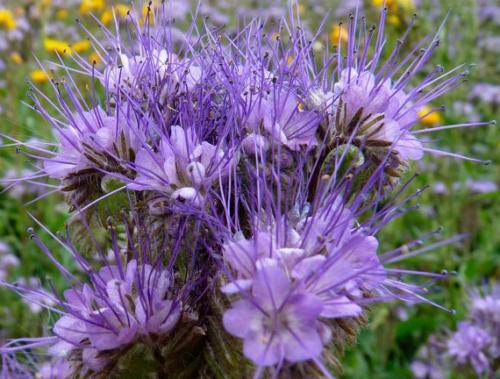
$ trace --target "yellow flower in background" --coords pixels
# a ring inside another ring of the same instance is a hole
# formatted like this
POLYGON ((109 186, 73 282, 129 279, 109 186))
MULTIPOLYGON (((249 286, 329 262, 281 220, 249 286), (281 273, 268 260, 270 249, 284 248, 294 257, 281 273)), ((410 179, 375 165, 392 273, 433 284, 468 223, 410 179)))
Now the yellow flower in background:
POLYGON ((114 19, 113 12, 115 13, 118 18, 125 18, 127 15, 130 9, 130 7, 126 5, 122 4, 118 4, 116 5, 115 5, 110 9, 105 10, 102 15, 101 18, 101 22, 106 25, 110 23, 114 19))
MULTIPOLYGON (((406 15, 414 11, 415 5, 413 0, 386 0, 385 4, 388 10, 387 19, 387 23, 394 26, 399 27, 403 23, 406 15)), ((384 5, 384 0, 372 0, 372 5, 376 7, 380 7, 384 5)))
POLYGON ((45 38, 44 41, 44 49, 51 53, 56 52, 59 54, 66 54, 70 55, 72 52, 70 47, 68 43, 64 41, 51 38, 45 38))
POLYGON ((88 59, 91 64, 99 64, 101 61, 100 57, 96 52, 92 52, 89 56, 88 59))
POLYGON ((95 13, 95 12, 103 10, 105 7, 105 1, 103 0, 82 0, 80 4, 80 10, 79 8, 80 13, 84 14, 91 13, 95 13))
POLYGON ((387 18, 387 22, 392 25, 397 26, 401 25, 401 20, 399 16, 392 14, 394 15, 388 15, 387 18))
POLYGON ((347 43, 348 41, 348 34, 347 29, 338 25, 334 25, 330 33, 330 38, 333 44, 337 44, 340 36, 340 39, 341 43, 347 43))
POLYGON ((376 7, 379 7, 384 5, 384 1, 385 1, 385 3, 388 8, 391 7, 396 0, 376 0, 372 0, 372 5, 376 7))
POLYGON ((62 54, 70 55, 74 53, 81 53, 86 51, 90 49, 91 45, 90 41, 86 40, 82 40, 74 43, 71 46, 68 42, 51 38, 44 38, 44 48, 49 52, 53 53, 55 52, 59 54, 64 55, 62 54))
POLYGON ((415 9, 415 5, 414 0, 397 0, 396 2, 398 6, 404 9, 405 10, 411 10, 415 9))
POLYGON ((156 2, 153 1, 151 6, 149 6, 149 4, 144 5, 142 9, 142 15, 143 17, 139 20, 141 25, 145 22, 149 14, 149 22, 150 24, 154 24, 154 15, 153 10, 154 10, 156 6, 156 2))
POLYGON ((67 10, 65 9, 59 9, 56 13, 56 18, 60 19, 58 20, 63 20, 67 18, 69 14, 67 10))
POLYGON ((44 83, 48 81, 49 79, 49 77, 46 72, 40 69, 35 69, 37 70, 33 70, 30 74, 31 80, 32 80, 37 83, 44 83))
POLYGON ((140 25, 143 25, 149 18, 149 22, 152 26, 153 25, 155 21, 155 10, 159 9, 159 4, 161 4, 163 0, 152 0, 144 5, 143 4, 142 11, 142 17, 139 21, 140 25))
POLYGON ((15 29, 17 23, 13 13, 10 10, 6 9, 0 9, 0 28, 3 28, 9 30, 15 29))
POLYGON ((21 64, 23 63, 23 59, 21 55, 17 52, 12 52, 10 55, 10 57, 11 61, 17 65, 21 64))
POLYGON ((52 0, 39 0, 38 2, 40 6, 44 7, 45 8, 49 7, 52 3, 52 0))
POLYGON ((72 52, 81 53, 90 49, 91 45, 90 41, 86 40, 82 40, 75 43, 71 46, 71 50, 72 52))
POLYGON ((444 121, 443 120, 441 113, 437 111, 432 111, 434 112, 430 113, 432 109, 429 105, 425 105, 418 111, 418 115, 421 119, 421 122, 426 125, 431 126, 435 125, 440 124, 444 121))
MULTIPOLYGON (((386 7, 391 11, 393 12, 399 10, 397 9, 402 9, 403 11, 407 11, 415 9, 415 5, 413 0, 385 0, 386 7)), ((372 5, 376 7, 380 7, 384 5, 384 0, 372 0, 372 5)))

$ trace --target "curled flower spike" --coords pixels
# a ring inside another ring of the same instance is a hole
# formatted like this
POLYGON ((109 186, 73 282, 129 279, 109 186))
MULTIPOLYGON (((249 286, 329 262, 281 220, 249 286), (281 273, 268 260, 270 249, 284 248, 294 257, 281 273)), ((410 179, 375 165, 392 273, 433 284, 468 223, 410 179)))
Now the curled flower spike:
POLYGON ((386 148, 391 145, 398 158, 402 163, 421 159, 423 155, 423 148, 421 143, 406 130, 406 126, 417 122, 418 118, 414 110, 409 109, 405 106, 407 102, 406 95, 396 88, 392 88, 389 80, 383 83, 380 88, 376 88, 375 77, 371 72, 367 71, 358 74, 354 68, 342 70, 339 81, 335 85, 335 90, 339 97, 335 116, 339 121, 340 129, 348 136, 351 132, 349 128, 358 127, 358 137, 368 149, 386 148))
MULTIPOLYGON (((115 242, 112 252, 116 262, 111 264, 105 254, 103 257, 105 264, 98 270, 91 269, 91 264, 78 253, 72 245, 65 245, 87 276, 87 282, 80 282, 56 262, 62 273, 78 282, 60 297, 43 290, 19 284, 3 284, 19 293, 29 301, 51 310, 61 315, 52 328, 52 336, 32 339, 28 341, 21 340, 13 340, 0 349, 1 354, 9 354, 33 347, 49 346, 48 353, 56 359, 62 359, 62 363, 46 363, 40 370, 52 370, 54 364, 72 372, 85 372, 89 374, 105 371, 113 367, 125 352, 132 347, 141 344, 150 349, 165 343, 179 322, 183 311, 183 304, 174 288, 173 278, 170 271, 157 258, 153 261, 154 253, 146 242, 138 242, 143 255, 130 260, 126 264, 122 263, 121 250, 113 232, 112 237, 115 242)), ((52 260, 52 255, 36 234, 32 234, 33 238, 52 260)), ((129 244, 135 242, 129 239, 129 244)), ((132 251, 137 252, 135 246, 132 251)))
MULTIPOLYGON (((79 288, 68 290, 64 293, 65 303, 68 314, 60 318, 54 325, 53 332, 60 338, 61 342, 51 347, 51 351, 57 355, 65 355, 75 348, 83 348, 82 355, 96 355, 100 352, 124 347, 134 342, 139 336, 158 335, 167 334, 179 320, 181 305, 165 298, 170 287, 170 280, 166 271, 155 270, 149 265, 138 265, 136 260, 131 260, 124 269, 113 265, 101 268, 95 275, 94 289, 87 285, 79 288)), ((98 365, 98 361, 92 363, 98 365)))
MULTIPOLYGON (((228 202, 233 196, 244 205, 238 215, 239 227, 234 234, 227 233, 222 249, 225 277, 221 291, 231 299, 232 305, 224 314, 224 326, 229 333, 243 340, 243 353, 257 365, 277 369, 298 362, 306 363, 312 361, 321 369, 323 360, 333 354, 325 348, 347 319, 361 325, 368 304, 399 299, 411 302, 428 301, 421 295, 426 292, 424 286, 403 282, 401 274, 426 276, 438 279, 446 277, 447 273, 438 274, 407 271, 389 266, 398 259, 391 254, 378 256, 377 222, 385 222, 396 216, 392 211, 398 208, 380 187, 383 176, 383 166, 379 166, 361 189, 354 190, 351 184, 364 172, 352 166, 347 178, 337 176, 337 183, 328 179, 319 187, 312 188, 303 184, 307 161, 299 160, 288 186, 280 187, 281 177, 267 175, 282 164, 279 156, 260 162, 257 154, 256 163, 247 160, 247 170, 252 173, 256 186, 246 188, 244 175, 234 179, 237 190, 228 196, 228 202), (387 201, 388 207, 377 210, 377 203, 387 201), (367 202, 367 194, 375 190, 374 196, 367 202), (256 171, 266 164, 270 170, 256 171), (312 203, 303 203, 311 197, 312 203), (287 199, 283 204, 279 198, 287 199)), ((342 153, 338 152, 337 160, 331 164, 334 172, 342 165, 342 153)), ((230 215, 231 207, 225 207, 230 215)), ((356 333, 350 328, 348 334, 356 333)))

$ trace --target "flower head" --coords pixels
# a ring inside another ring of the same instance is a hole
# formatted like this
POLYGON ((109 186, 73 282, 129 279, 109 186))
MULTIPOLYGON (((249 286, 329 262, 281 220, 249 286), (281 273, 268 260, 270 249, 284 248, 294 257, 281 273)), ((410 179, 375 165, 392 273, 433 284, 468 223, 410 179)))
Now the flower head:
POLYGON ((391 146, 401 161, 417 160, 423 157, 422 144, 406 129, 418 121, 418 115, 408 100, 407 95, 398 88, 392 85, 390 79, 386 79, 380 83, 376 83, 375 77, 370 71, 358 72, 353 68, 349 67, 341 72, 339 81, 336 85, 335 90, 339 97, 339 102, 336 117, 343 121, 341 127, 349 133, 346 129, 354 122, 359 124, 359 137, 368 139, 364 142, 377 148, 391 146))
POLYGON ((471 364, 478 375, 488 371, 489 367, 488 359, 484 351, 491 342, 491 337, 486 331, 475 325, 468 322, 461 322, 458 327, 458 329, 447 342, 448 354, 459 364, 471 364))
POLYGON ((101 351, 123 348, 132 343, 140 336, 156 335, 161 336, 171 331, 179 319, 181 307, 179 303, 168 299, 167 296, 171 283, 168 273, 160 269, 154 269, 150 264, 138 265, 137 260, 132 260, 124 268, 117 265, 112 265, 104 267, 94 274, 92 286, 86 285, 65 291, 64 297, 67 313, 54 324, 53 333, 62 341, 50 348, 53 353, 65 355, 74 349, 83 349, 82 354, 90 353, 95 356, 101 351))
MULTIPOLYGON (((89 375, 111 367, 132 347, 140 343, 151 349, 167 342, 169 337, 179 322, 183 308, 183 303, 173 285, 173 276, 145 241, 138 244, 142 254, 124 264, 121 255, 121 249, 114 233, 111 238, 115 241, 112 251, 116 263, 110 263, 104 254, 104 265, 96 270, 91 268, 91 263, 80 255, 72 245, 65 245, 87 276, 87 280, 82 282, 54 260, 62 274, 76 283, 64 292, 63 296, 56 295, 43 289, 19 282, 13 285, 2 282, 3 286, 8 286, 20 294, 26 302, 30 302, 35 306, 53 310, 61 316, 55 323, 49 336, 30 340, 23 347, 24 339, 12 340, 0 349, 1 354, 9 354, 33 347, 49 346, 47 353, 57 361, 46 363, 44 370, 48 372, 53 369, 75 372, 85 372, 89 375)), ((49 257, 54 258, 36 234, 31 235, 49 257)), ((135 246, 133 250, 138 254, 135 246)))
POLYGON ((44 160, 44 170, 50 177, 62 179, 89 169, 109 170, 118 173, 124 170, 119 168, 122 159, 129 160, 133 158, 133 154, 141 145, 143 136, 135 120, 126 118, 126 114, 117 114, 110 116, 102 109, 98 107, 92 110, 68 115, 68 123, 56 129, 60 143, 59 150, 55 156, 44 160))
POLYGON ((199 140, 195 130, 191 128, 184 129, 180 126, 175 125, 171 127, 170 138, 162 138, 159 143, 158 149, 156 153, 149 147, 142 148, 138 153, 134 165, 137 175, 133 182, 128 185, 129 189, 154 191, 167 194, 174 199, 179 198, 200 203, 204 193, 210 186, 212 182, 227 173, 228 167, 228 158, 222 149, 206 141, 199 140))
POLYGON ((258 365, 268 366, 280 363, 301 361, 316 357, 321 353, 323 346, 321 335, 321 328, 318 319, 322 309, 322 301, 312 294, 293 289, 289 278, 283 269, 276 261, 263 259, 259 262, 252 288, 252 300, 243 299, 236 302, 224 313, 224 325, 227 330, 234 335, 244 339, 244 354, 258 365))
POLYGON ((491 343, 488 350, 491 357, 496 357, 500 356, 500 287, 498 284, 486 293, 482 294, 478 291, 471 292, 471 302, 469 311, 471 320, 488 333, 491 339, 491 343))
MULTIPOLYGON (((72 54, 79 73, 88 74, 92 85, 88 101, 73 78, 51 81, 58 100, 53 102, 35 88, 35 108, 50 123, 58 140, 53 150, 35 148, 44 174, 60 182, 56 189, 71 193, 70 205, 90 207, 103 200, 105 205, 82 221, 88 232, 105 222, 112 234, 106 241, 85 235, 102 258, 94 262, 84 259, 73 244, 61 242, 81 268, 85 281, 60 264, 34 234, 34 238, 65 277, 74 284, 60 297, 24 286, 5 285, 27 297, 32 293, 51 299, 45 306, 61 314, 49 337, 26 341, 26 349, 50 345, 49 352, 63 357, 75 373, 118 376, 128 362, 152 362, 161 378, 189 365, 194 356, 202 372, 211 373, 211 362, 233 358, 208 355, 224 350, 232 334, 242 340, 244 355, 257 366, 270 366, 279 377, 282 369, 312 368, 331 378, 323 361, 336 352, 328 347, 334 335, 337 348, 353 340, 369 303, 396 300, 434 303, 423 296, 425 286, 405 281, 408 275, 441 279, 448 274, 425 273, 391 266, 429 250, 416 241, 384 254, 379 254, 378 231, 399 215, 401 206, 421 192, 402 196, 410 181, 395 191, 401 171, 426 151, 441 153, 428 147, 413 128, 420 120, 419 109, 459 83, 462 75, 436 68, 420 82, 415 79, 437 45, 437 38, 431 38, 427 47, 399 60, 400 41, 388 60, 383 60, 385 10, 377 35, 352 16, 347 30, 346 55, 341 44, 333 57, 326 51, 322 66, 315 55, 314 43, 300 21, 283 19, 271 34, 255 19, 236 32, 224 34, 194 20, 191 29, 180 37, 167 3, 147 5, 145 19, 131 10, 125 23, 115 22, 115 33, 102 26, 104 39, 93 38, 101 64, 97 67, 72 54), (110 244, 114 263, 107 259, 110 244), (104 201, 122 190, 124 195, 104 201), (117 180, 120 184, 117 189, 108 190, 117 180), (137 353, 142 359, 127 359, 137 353)), ((99 2, 83 2, 85 11, 102 8, 99 2)), ((17 351, 11 341, 1 351, 9 354, 17 351)), ((428 133, 456 126, 439 126, 423 130, 428 133)), ((435 245, 455 242, 460 236, 435 245)))
POLYGON ((319 116, 313 112, 301 110, 299 101, 293 93, 282 91, 275 93, 271 93, 268 98, 255 98, 252 103, 248 105, 250 109, 247 117, 246 126, 252 136, 263 134, 266 138, 278 141, 292 150, 297 150, 305 146, 310 148, 316 144, 315 132, 319 124, 319 116))

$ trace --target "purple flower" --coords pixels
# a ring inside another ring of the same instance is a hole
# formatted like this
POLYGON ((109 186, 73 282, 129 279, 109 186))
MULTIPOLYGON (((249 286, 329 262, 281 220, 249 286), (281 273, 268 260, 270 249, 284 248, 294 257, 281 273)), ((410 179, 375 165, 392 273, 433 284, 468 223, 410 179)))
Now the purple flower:
POLYGON ((149 265, 138 265, 136 261, 132 259, 123 269, 118 266, 106 266, 94 275, 94 289, 85 283, 82 287, 68 290, 64 293, 66 314, 55 323, 53 331, 62 341, 52 347, 51 351, 56 354, 67 354, 70 350, 83 347, 84 351, 97 352, 125 347, 130 344, 141 335, 163 335, 171 331, 179 319, 181 306, 174 301, 165 298, 171 284, 169 276, 166 271, 158 270, 149 265), (83 340, 89 340, 82 345, 83 340))
POLYGON ((478 292, 473 293, 471 297, 471 301, 470 312, 472 318, 478 320, 478 322, 489 320, 494 323, 500 325, 500 285, 497 284, 489 293, 482 295, 478 292))
MULTIPOLYGON (((489 124, 480 122, 452 125, 445 125, 417 130, 416 126, 428 115, 418 114, 423 108, 462 83, 462 78, 468 74, 467 68, 459 66, 446 73, 441 65, 429 70, 425 69, 434 51, 439 45, 439 36, 442 26, 435 35, 410 48, 411 52, 406 56, 401 53, 409 35, 405 33, 390 52, 386 51, 387 45, 384 29, 387 12, 385 7, 381 12, 381 16, 378 28, 367 28, 367 24, 356 17, 351 17, 345 31, 348 37, 346 49, 341 43, 337 48, 336 55, 337 64, 331 76, 320 85, 314 80, 309 81, 307 91, 314 94, 313 98, 322 99, 316 105, 321 104, 330 117, 330 123, 328 132, 333 140, 347 141, 362 148, 365 157, 377 162, 386 161, 387 173, 396 177, 408 161, 421 159, 425 152, 440 156, 446 156, 487 163, 461 154, 447 152, 438 148, 429 147, 429 139, 422 139, 421 135, 452 128, 469 127, 489 124), (423 80, 417 77, 425 71, 423 80)), ((430 112, 435 112, 439 109, 429 106, 430 112)))
POLYGON ((272 140, 279 142, 284 145, 293 150, 297 150, 304 146, 313 147, 316 143, 316 130, 319 125, 319 116, 313 112, 301 110, 299 101, 295 95, 291 92, 281 91, 282 92, 271 93, 268 98, 258 98, 248 105, 250 109, 247 117, 246 125, 250 133, 250 139, 255 135, 263 135, 272 140))
POLYGON ((469 98, 473 100, 478 100, 489 105, 493 107, 500 105, 500 86, 494 84, 484 83, 477 83, 471 90, 469 94, 469 98))
MULTIPOLYGON (((126 118, 126 114, 118 114, 110 116, 100 108, 96 107, 92 110, 73 114, 68 116, 68 123, 62 127, 57 126, 55 130, 59 141, 59 149, 52 158, 44 158, 44 169, 48 176, 59 179, 63 179, 70 175, 89 169, 111 170, 113 160, 118 165, 122 159, 131 159, 130 152, 136 151, 142 144, 143 135, 134 120, 126 118)), ((54 125, 59 124, 54 119, 54 125)))
POLYGON ((311 265, 319 264, 320 256, 326 259, 324 255, 318 253, 334 255, 350 239, 353 220, 350 211, 344 208, 342 202, 337 200, 332 207, 330 216, 320 215, 301 219, 293 225, 285 218, 282 223, 273 225, 267 230, 260 230, 255 233, 252 239, 246 239, 240 234, 234 239, 226 241, 223 247, 223 255, 227 262, 237 273, 237 280, 223 288, 225 292, 237 292, 237 285, 249 286, 255 272, 256 264, 263 258, 277 259, 283 263, 291 275, 301 275, 308 271, 311 265), (331 217, 335 217, 336 225, 331 225, 331 217), (327 231, 329 237, 325 238, 327 231))
POLYGON ((223 255, 233 273, 228 273, 229 283, 221 288, 225 294, 236 294, 240 297, 224 315, 224 326, 228 332, 243 339, 244 354, 258 365, 269 365, 282 364, 284 360, 299 361, 315 358, 322 352, 324 344, 328 343, 332 332, 324 322, 329 319, 361 316, 363 300, 367 291, 372 291, 375 300, 377 291, 382 295, 387 293, 386 287, 398 287, 396 283, 386 282, 387 273, 377 256, 378 241, 372 236, 366 236, 355 225, 352 214, 338 197, 329 210, 320 210, 313 216, 303 215, 298 218, 286 217, 279 223, 275 223, 256 232, 253 238, 245 238, 240 235, 224 244, 223 255), (285 320, 298 319, 297 326, 300 330, 283 330, 283 325, 274 323, 269 327, 272 319, 285 320), (303 324, 309 325, 304 330, 303 324), (294 340, 290 336, 299 337, 294 340))
POLYGON ((445 376, 441 367, 437 366, 433 362, 429 363, 421 360, 415 360, 411 365, 411 370, 414 378, 419 379, 445 379, 445 376))
POLYGON ((471 364, 478 376, 490 370, 487 356, 485 354, 485 350, 491 342, 491 337, 486 331, 475 325, 468 322, 461 322, 458 327, 458 329, 447 342, 448 355, 458 364, 471 364))
POLYGON ((447 365, 445 361, 446 356, 443 352, 443 346, 436 335, 431 335, 428 339, 427 343, 420 348, 417 354, 417 358, 412 363, 410 367, 414 377, 417 379, 446 379, 446 373, 447 365))
POLYGON ((498 189, 498 188, 497 184, 493 181, 483 180, 474 180, 468 179, 465 184, 465 185, 471 192, 484 194, 485 193, 496 193, 498 189))
POLYGON ((179 126, 171 126, 170 138, 162 138, 156 153, 150 148, 142 148, 137 154, 135 165, 137 175, 133 182, 128 185, 129 189, 153 191, 167 194, 173 199, 183 199, 200 203, 206 190, 211 186, 212 182, 227 174, 228 166, 228 158, 222 148, 211 144, 206 141, 199 140, 194 129, 190 128, 184 129, 179 126))
POLYGON ((284 361, 293 362, 301 361, 316 357, 321 353, 323 346, 318 320, 322 307, 322 301, 314 295, 294 290, 287 275, 275 260, 263 260, 258 266, 253 284, 251 299, 243 299, 234 303, 230 309, 225 312, 223 320, 225 328, 234 335, 244 339, 244 354, 258 365, 267 366, 276 364, 284 361))
MULTIPOLYGON (((189 365, 183 357, 200 356, 201 369, 211 376, 211 363, 198 347, 217 352, 229 341, 220 328, 241 339, 245 356, 258 366, 271 366, 275 377, 296 369, 295 362, 307 371, 312 364, 331 378, 322 358, 332 358, 333 350, 326 347, 335 336, 338 348, 354 337, 369 303, 396 300, 433 303, 422 295, 428 288, 405 280, 410 275, 440 279, 448 275, 408 270, 393 265, 437 246, 457 241, 459 237, 421 248, 419 239, 379 255, 378 232, 402 213, 400 208, 419 193, 404 194, 412 179, 395 191, 408 161, 420 159, 425 152, 469 158, 428 148, 418 134, 467 125, 443 126, 415 131, 419 109, 460 83, 460 69, 445 75, 439 66, 420 81, 416 79, 438 42, 433 37, 428 47, 400 59, 400 42, 385 61, 384 11, 377 36, 355 17, 350 20, 346 55, 340 46, 336 55, 325 54, 322 65, 316 57, 314 35, 293 18, 281 20, 277 39, 256 19, 235 33, 222 34, 196 19, 181 41, 166 3, 156 4, 143 20, 133 11, 114 33, 102 27, 103 38, 92 37, 103 63, 98 68, 73 55, 79 71, 92 79, 91 91, 82 91, 76 80, 53 79, 57 102, 35 89, 34 108, 51 124, 58 139, 56 152, 32 145, 46 175, 62 182, 55 189, 70 193, 69 202, 83 211, 103 200, 108 200, 82 218, 83 247, 98 251, 99 259, 85 259, 72 243, 55 238, 80 266, 77 276, 60 263, 34 233, 32 237, 71 284, 61 297, 24 285, 1 284, 60 315, 49 336, 8 342, 0 351, 7 354, 50 347, 47 352, 69 363, 72 374, 120 376, 118 371, 131 362, 155 363, 156 376, 182 377, 171 372, 189 365), (105 223, 111 238, 91 233, 105 223), (143 359, 128 359, 131 354, 143 354, 143 359)), ((15 146, 26 144, 11 138, 15 146)))
POLYGON ((1 353, 0 370, 0 379, 34 379, 33 371, 31 368, 23 364, 17 360, 15 354, 11 354, 1 353))
MULTIPOLYGON (((0 283, 14 290, 34 306, 49 309, 62 316, 54 323, 51 335, 39 338, 12 340, 0 349, 0 353, 7 354, 23 351, 23 349, 49 347, 47 351, 51 356, 69 363, 72 372, 80 369, 89 374, 99 372, 107 367, 112 367, 120 357, 120 353, 140 342, 152 350, 159 344, 164 344, 180 320, 183 304, 174 289, 171 271, 155 258, 150 243, 142 240, 137 241, 141 250, 140 263, 135 259, 130 259, 127 264, 122 263, 121 251, 116 234, 111 233, 111 237, 114 242, 112 250, 116 263, 110 265, 103 252, 101 257, 104 262, 99 270, 93 270, 89 261, 83 258, 71 244, 65 245, 87 277, 87 281, 82 282, 70 273, 61 264, 54 260, 53 256, 36 234, 32 234, 32 238, 57 266, 63 275, 77 283, 66 290, 62 296, 52 294, 29 283, 17 283, 13 285, 4 282, 0 283), (25 346, 16 347, 17 343, 25 346)), ((126 233, 131 238, 130 229, 126 233)))
POLYGON ((150 50, 146 49, 137 55, 129 56, 122 53, 115 58, 116 62, 108 64, 100 77, 101 84, 109 91, 113 93, 125 92, 129 96, 139 99, 147 91, 149 91, 148 86, 158 86, 160 83, 157 102, 163 103, 166 98, 176 92, 176 87, 180 87, 179 91, 191 91, 199 83, 202 78, 202 74, 200 66, 188 59, 181 59, 175 54, 163 48, 150 50))
POLYGON ((71 376, 72 374, 71 368, 69 362, 63 359, 57 359, 50 362, 46 362, 39 366, 39 370, 37 374, 37 378, 44 379, 65 379, 71 376))
POLYGON ((359 73, 352 67, 344 69, 341 73, 339 80, 335 85, 334 90, 338 99, 335 105, 337 116, 342 119, 346 127, 353 120, 355 116, 360 118, 359 134, 373 141, 380 141, 380 144, 389 144, 397 152, 401 160, 405 162, 409 160, 418 160, 422 158, 423 152, 422 144, 409 132, 409 127, 418 122, 418 113, 411 101, 411 97, 404 93, 397 85, 393 85, 390 79, 386 78, 379 84, 371 71, 364 71, 359 73))
POLYGON ((471 294, 470 315, 470 319, 488 333, 491 338, 491 343, 488 349, 489 356, 496 358, 500 357, 500 285, 497 285, 488 292, 482 295, 481 295, 479 291, 475 291, 471 294))
POLYGON ((26 352, 24 352, 22 361, 12 354, 2 354, 0 364, 0 379, 66 379, 72 376, 72 371, 69 362, 60 358, 39 362, 39 358, 26 352))

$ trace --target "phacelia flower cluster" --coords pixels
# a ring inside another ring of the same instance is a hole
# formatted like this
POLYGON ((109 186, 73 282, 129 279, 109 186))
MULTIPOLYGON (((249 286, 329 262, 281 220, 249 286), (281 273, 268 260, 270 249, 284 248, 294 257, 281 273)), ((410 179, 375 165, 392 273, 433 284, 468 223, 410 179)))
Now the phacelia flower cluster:
POLYGON ((433 355, 419 356, 413 364, 414 373, 417 378, 433 377, 430 372, 424 375, 423 367, 429 367, 431 361, 435 367, 432 371, 441 373, 441 377, 445 377, 444 373, 462 370, 473 373, 479 377, 493 377, 500 366, 500 346, 499 342, 500 328, 500 295, 499 286, 497 285, 487 290, 483 289, 474 289, 470 294, 468 314, 465 320, 459 322, 455 331, 451 331, 445 336, 433 336, 429 341, 425 349, 432 349, 433 355))
POLYGON ((241 299, 234 302, 231 307, 224 315, 224 325, 230 333, 243 339, 245 355, 260 365, 266 366, 319 358, 324 346, 332 340, 332 333, 328 322, 339 318, 356 317, 362 314, 362 300, 367 293, 382 285, 386 273, 377 256, 378 241, 372 236, 368 236, 353 226, 353 220, 349 210, 337 209, 343 206, 339 200, 335 207, 315 217, 309 217, 300 221, 295 227, 282 222, 257 231, 249 240, 241 236, 223 245, 223 255, 234 272, 234 279, 221 288, 225 294, 238 294, 241 299))
MULTIPOLYGON (((236 33, 226 33, 196 19, 180 40, 167 3, 147 5, 145 15, 132 9, 113 32, 101 25, 104 39, 88 35, 103 63, 99 67, 72 55, 78 74, 86 74, 91 84, 85 94, 70 72, 52 81, 56 100, 33 88, 34 109, 52 126, 57 143, 31 149, 39 170, 32 177, 49 180, 54 188, 66 194, 72 213, 68 226, 79 242, 72 243, 53 236, 78 264, 79 275, 61 264, 35 233, 32 237, 72 286, 62 294, 1 282, 24 296, 46 296, 43 306, 60 315, 46 337, 12 340, 1 349, 6 372, 60 370, 60 377, 109 377, 142 370, 160 377, 228 376, 238 371, 240 377, 268 373, 273 376, 332 377, 341 347, 353 342, 360 326, 366 323, 367 306, 381 301, 433 302, 424 297, 426 287, 417 279, 409 282, 408 276, 441 279, 448 275, 407 270, 398 266, 401 261, 458 238, 422 247, 420 239, 384 254, 379 251, 378 231, 403 212, 401 207, 420 193, 404 194, 411 181, 401 183, 399 176, 426 152, 463 157, 430 147, 420 134, 458 126, 442 126, 416 130, 421 108, 462 81, 461 67, 445 74, 441 67, 420 75, 437 43, 437 36, 421 43, 409 56, 398 57, 404 37, 385 60, 384 10, 378 30, 368 29, 358 16, 349 18, 347 48, 318 59, 305 29, 293 13, 277 24, 262 25, 257 19, 247 22, 236 33), (42 349, 51 358, 44 361, 30 358, 28 352, 42 349)), ((31 144, 11 139, 22 150, 31 144)))

